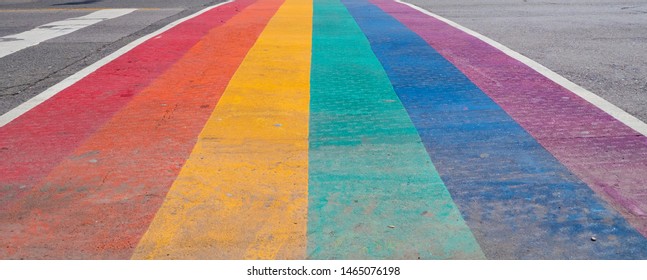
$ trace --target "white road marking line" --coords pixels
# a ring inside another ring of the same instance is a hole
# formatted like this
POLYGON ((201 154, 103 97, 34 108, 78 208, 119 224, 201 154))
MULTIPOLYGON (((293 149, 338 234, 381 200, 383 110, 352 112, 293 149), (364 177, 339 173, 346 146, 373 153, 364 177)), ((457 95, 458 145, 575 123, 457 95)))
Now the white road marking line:
POLYGON ((191 19, 219 6, 230 3, 236 0, 229 0, 206 8, 188 16, 171 23, 160 29, 152 33, 142 37, 132 42, 111 54, 107 56, 87 67, 72 75, 25 102, 11 110, 0 116, 0 128, 42 103, 73 84, 94 72, 98 69, 107 64, 146 41, 157 36, 183 22, 191 19))
POLYGON ((647 124, 618 107, 597 95, 574 83, 535 61, 487 37, 459 24, 415 5, 399 0, 395 0, 395 2, 401 3, 446 23, 490 45, 531 68, 549 79, 574 93, 595 106, 599 108, 619 121, 643 135, 647 137, 647 124))
POLYGON ((66 35, 83 28, 87 27, 105 20, 116 18, 131 13, 137 9, 103 9, 81 17, 71 18, 60 21, 53 22, 39 26, 31 30, 17 34, 5 36, 0 38, 0 58, 29 47, 37 45, 45 41, 61 36, 66 35))

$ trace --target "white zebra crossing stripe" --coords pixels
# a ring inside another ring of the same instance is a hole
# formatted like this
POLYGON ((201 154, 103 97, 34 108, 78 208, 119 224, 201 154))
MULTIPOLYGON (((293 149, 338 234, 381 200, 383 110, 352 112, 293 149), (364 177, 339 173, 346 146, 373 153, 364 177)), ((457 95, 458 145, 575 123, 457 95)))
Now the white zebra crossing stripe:
POLYGON ((100 22, 106 20, 116 18, 131 13, 137 9, 103 9, 83 16, 50 23, 39 26, 31 30, 17 34, 0 37, 0 58, 11 54, 26 48, 40 44, 42 42, 61 36, 66 35, 83 28, 100 22))

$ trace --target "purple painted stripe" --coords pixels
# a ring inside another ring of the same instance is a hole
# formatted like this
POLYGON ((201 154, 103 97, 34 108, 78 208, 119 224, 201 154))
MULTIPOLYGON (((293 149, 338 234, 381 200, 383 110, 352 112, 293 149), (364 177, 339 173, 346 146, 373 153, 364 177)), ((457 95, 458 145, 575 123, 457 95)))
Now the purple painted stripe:
POLYGON ((402 4, 387 0, 370 0, 376 5, 397 19, 424 39, 443 56, 451 62, 484 92, 500 106, 544 147, 572 172, 587 184, 598 194, 613 205, 637 230, 647 237, 647 138, 612 117, 600 109, 540 74, 529 67, 486 43, 443 22, 402 4))

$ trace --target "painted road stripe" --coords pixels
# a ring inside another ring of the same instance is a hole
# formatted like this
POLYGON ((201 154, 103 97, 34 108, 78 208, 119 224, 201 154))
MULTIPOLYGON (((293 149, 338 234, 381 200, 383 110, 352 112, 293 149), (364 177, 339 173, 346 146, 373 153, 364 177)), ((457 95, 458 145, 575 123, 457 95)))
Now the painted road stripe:
POLYGON ((412 120, 447 186, 488 258, 519 259, 613 259, 617 258, 642 259, 647 257, 647 240, 628 224, 616 211, 609 207, 586 185, 573 175, 533 139, 529 134, 454 66, 439 54, 421 38, 395 19, 365 0, 346 0, 346 4, 368 38, 412 120), (597 242, 590 241, 592 236, 597 238, 597 242))
POLYGON ((194 149, 173 185, 150 227, 138 246, 133 258, 212 259, 303 259, 305 255, 307 196, 308 116, 312 5, 311 1, 287 0, 272 19, 235 74, 199 137, 194 149))
POLYGON ((647 236, 647 175, 647 137, 636 132, 642 130, 633 125, 627 126, 611 116, 606 108, 599 109, 572 93, 573 88, 559 82, 555 83, 543 76, 543 72, 537 72, 537 66, 524 60, 516 61, 517 57, 496 46, 471 33, 467 34, 445 23, 401 5, 388 1, 374 1, 391 13, 422 37, 455 65, 492 98, 543 146, 571 171, 620 211, 627 220, 645 236, 647 236), (511 75, 522 78, 510 79, 511 75))
POLYGON ((342 4, 336 0, 315 0, 311 88, 308 237, 308 259, 438 259, 450 258, 473 259, 483 258, 483 254, 460 214, 429 158, 412 123, 390 84, 379 62, 372 53, 368 42, 342 4))
MULTIPOLYGON (((406 5, 423 13, 433 17, 472 36, 501 51, 510 57, 515 59, 556 83, 574 93, 590 103, 604 111, 629 127, 647 137, 647 124, 618 107, 595 94, 574 83, 544 66, 525 56, 487 37, 457 23, 428 11, 415 5, 398 0, 393 1, 406 5)), ((385 0, 377 0, 383 2, 385 0)))
MULTIPOLYGON (((156 78, 165 71, 213 28, 222 24, 255 0, 240 0, 230 5, 222 6, 187 21, 137 46, 131 45, 115 53, 105 60, 96 63, 42 93, 48 98, 56 94, 44 104, 29 111, 14 121, 0 128, 0 193, 0 216, 11 203, 15 203, 67 156, 147 86, 156 78)), ((40 95, 26 102, 34 106, 42 101, 40 95)), ((22 109, 29 109, 21 106, 8 113, 13 116, 12 112, 23 113, 22 109)))
POLYGON ((7 211, 15 214, 8 237, 4 229, 2 237, 10 239, 7 258, 38 258, 44 255, 56 259, 72 258, 77 259, 123 259, 130 258, 137 244, 149 225, 194 145, 196 139, 232 76, 259 35, 282 2, 277 0, 261 0, 246 8, 223 25, 213 29, 166 72, 140 93, 56 168, 14 208, 7 211), (38 224, 40 228, 37 235, 30 231, 30 225, 38 224))
POLYGON ((103 9, 83 16, 50 23, 39 26, 31 30, 17 34, 0 37, 0 58, 19 51, 26 48, 37 45, 45 41, 61 36, 66 35, 78 30, 100 22, 106 20, 116 18, 131 13, 137 9, 103 9))
MULTIPOLYGON (((229 0, 206 8, 198 12, 173 22, 158 30, 150 34, 140 38, 132 42, 111 54, 98 61, 56 84, 13 109, 0 116, 0 128, 1 128, 22 115, 76 83, 101 68, 111 63, 127 53, 151 39, 157 37, 161 34, 186 21, 188 21, 220 6, 233 2, 233 0, 229 0)), ((196 31, 190 30, 181 30, 186 34, 192 34, 196 31)), ((238 0, 239 5, 244 6, 247 1, 242 0, 238 0)), ((194 30, 204 30, 204 28, 194 28, 194 30)), ((165 43, 163 39, 155 43, 165 43)), ((158 73, 158 71, 152 71, 151 73, 158 73)), ((158 66, 157 69, 165 69, 158 66)), ((154 43, 149 42, 149 45, 153 45, 154 43)), ((184 45, 175 45, 181 47, 184 45)), ((139 47, 143 49, 145 46, 139 47)))

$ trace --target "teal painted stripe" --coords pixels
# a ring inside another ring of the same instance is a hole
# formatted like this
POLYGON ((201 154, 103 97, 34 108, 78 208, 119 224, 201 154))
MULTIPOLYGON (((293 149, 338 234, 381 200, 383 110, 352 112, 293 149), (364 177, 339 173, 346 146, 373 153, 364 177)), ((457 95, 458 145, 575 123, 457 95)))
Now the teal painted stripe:
POLYGON ((394 91, 381 65, 371 50, 370 44, 344 6, 337 0, 315 0, 311 79, 309 175, 308 257, 312 259, 442 259, 450 258, 473 259, 485 258, 482 251, 464 221, 430 160, 418 134, 407 113, 394 91))

